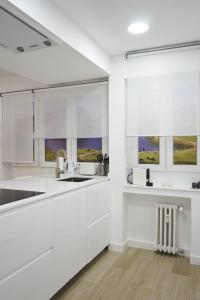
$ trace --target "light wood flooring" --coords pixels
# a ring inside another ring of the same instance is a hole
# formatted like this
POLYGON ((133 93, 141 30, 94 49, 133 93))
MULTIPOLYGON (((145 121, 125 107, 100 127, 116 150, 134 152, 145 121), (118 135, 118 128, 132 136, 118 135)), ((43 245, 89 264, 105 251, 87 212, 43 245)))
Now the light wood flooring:
POLYGON ((200 266, 193 266, 189 264, 189 258, 168 256, 157 254, 151 251, 129 248, 124 253, 120 253, 105 251, 83 270, 56 295, 51 300, 141 300, 200 300, 200 266))

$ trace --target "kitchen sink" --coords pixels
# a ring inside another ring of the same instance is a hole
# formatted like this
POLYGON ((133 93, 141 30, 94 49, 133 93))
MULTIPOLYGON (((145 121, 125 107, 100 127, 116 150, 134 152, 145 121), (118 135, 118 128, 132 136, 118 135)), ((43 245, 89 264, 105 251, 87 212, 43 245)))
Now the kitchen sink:
POLYGON ((71 178, 67 178, 58 180, 59 181, 74 182, 81 182, 93 179, 94 178, 90 178, 76 177, 69 177, 71 178))

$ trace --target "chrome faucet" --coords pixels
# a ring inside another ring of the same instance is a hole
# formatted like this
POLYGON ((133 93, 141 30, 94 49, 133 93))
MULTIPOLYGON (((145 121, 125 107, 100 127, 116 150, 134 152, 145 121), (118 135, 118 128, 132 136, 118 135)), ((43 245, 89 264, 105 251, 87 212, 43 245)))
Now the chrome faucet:
POLYGON ((55 174, 56 178, 60 178, 60 175, 63 174, 64 174, 64 167, 62 171, 60 168, 59 163, 59 159, 60 157, 64 157, 64 161, 66 161, 66 151, 63 149, 59 149, 56 154, 56 165, 55 174))

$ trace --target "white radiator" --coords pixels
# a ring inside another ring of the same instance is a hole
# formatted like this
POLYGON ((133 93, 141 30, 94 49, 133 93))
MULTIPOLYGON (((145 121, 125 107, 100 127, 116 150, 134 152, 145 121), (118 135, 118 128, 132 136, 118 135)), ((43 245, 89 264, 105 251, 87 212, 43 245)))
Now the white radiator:
POLYGON ((177 248, 177 238, 176 234, 177 228, 177 212, 179 211, 183 211, 183 208, 175 205, 161 204, 157 204, 156 207, 156 245, 155 247, 157 251, 168 253, 176 254, 178 249, 177 248))

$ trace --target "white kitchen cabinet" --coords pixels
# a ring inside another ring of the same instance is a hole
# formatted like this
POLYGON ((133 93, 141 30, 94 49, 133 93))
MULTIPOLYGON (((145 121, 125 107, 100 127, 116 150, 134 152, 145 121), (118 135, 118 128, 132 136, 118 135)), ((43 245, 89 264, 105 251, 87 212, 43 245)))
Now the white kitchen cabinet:
POLYGON ((89 262, 101 252, 105 247, 109 245, 110 241, 110 204, 109 189, 109 185, 108 181, 87 187, 87 199, 88 203, 87 207, 88 211, 88 223, 87 246, 87 261, 89 262))
POLYGON ((110 208, 109 191, 109 184, 106 180, 106 182, 99 183, 91 186, 87 188, 88 209, 88 225, 89 225, 109 212, 110 208))
POLYGON ((52 201, 46 201, 44 202, 28 206, 0 214, 0 280, 37 257, 46 251, 52 248, 53 244, 52 229, 52 201))
POLYGON ((30 263, 15 272, 10 276, 0 281, 0 299, 5 300, 49 300, 52 295, 52 250, 50 250, 44 254, 40 257, 34 260, 30 263))
POLYGON ((57 292, 74 276, 107 246, 110 241, 110 220, 109 197, 109 183, 105 181, 86 187, 75 190, 34 203, 23 206, 0 213, 0 299, 5 300, 48 300, 57 292))
POLYGON ((54 200, 54 270, 55 292, 59 290, 63 286, 79 271, 86 265, 87 261, 87 204, 86 189, 81 189, 76 191, 68 193, 54 200))
POLYGON ((110 218, 109 214, 106 214, 106 215, 96 222, 88 226, 88 262, 89 262, 97 256, 105 247, 109 245, 110 241, 110 218))

